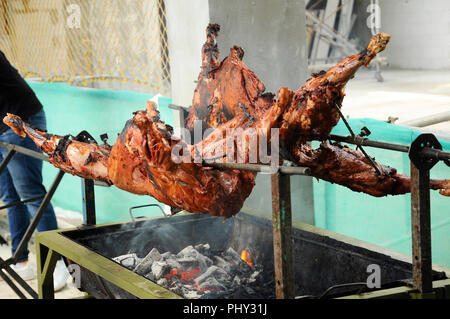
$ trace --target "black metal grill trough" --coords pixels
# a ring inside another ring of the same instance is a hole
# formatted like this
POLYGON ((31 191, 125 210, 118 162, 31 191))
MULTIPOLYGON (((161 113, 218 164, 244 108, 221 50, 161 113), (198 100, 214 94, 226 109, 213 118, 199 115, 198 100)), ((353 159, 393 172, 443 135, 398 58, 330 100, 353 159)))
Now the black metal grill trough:
MULTIPOLYGON (((90 250, 109 259, 122 255, 133 253, 141 257, 146 256, 149 251, 156 247, 160 252, 169 251, 178 252, 187 246, 208 243, 213 251, 225 251, 229 246, 239 253, 246 248, 250 251, 254 262, 263 265, 263 276, 265 288, 269 290, 263 297, 271 298, 275 290, 274 275, 274 255, 272 225, 270 220, 241 212, 234 217, 226 220, 207 215, 184 215, 131 222, 98 227, 94 226, 60 233, 65 237, 90 250)), ((300 224, 293 227, 294 253, 295 297, 337 297, 368 290, 366 283, 371 273, 367 271, 369 265, 379 266, 382 289, 404 285, 412 276, 412 264, 380 252, 384 251, 381 247, 376 251, 362 247, 358 241, 344 242, 341 235, 334 235, 309 225, 300 224)), ((81 289, 98 298, 136 298, 132 291, 127 291, 103 279, 93 272, 81 266, 81 289)), ((434 280, 446 278, 444 273, 433 271, 434 280)), ((255 298, 261 298, 260 294, 255 294, 255 298)), ((243 298, 253 298, 246 294, 243 298)), ((144 282, 150 279, 141 277, 144 282)))

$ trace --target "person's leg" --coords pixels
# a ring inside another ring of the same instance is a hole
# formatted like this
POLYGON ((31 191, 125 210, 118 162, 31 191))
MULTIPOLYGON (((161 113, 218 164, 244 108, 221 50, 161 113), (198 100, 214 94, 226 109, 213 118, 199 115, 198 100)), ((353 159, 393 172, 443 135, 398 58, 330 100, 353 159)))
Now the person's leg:
MULTIPOLYGON (((18 205, 7 209, 8 220, 11 236, 12 256, 14 254, 30 223, 29 214, 27 208, 23 205, 18 205)), ((7 168, 0 175, 0 197, 5 205, 21 201, 14 187, 7 168)), ((27 247, 18 259, 18 262, 23 262, 28 260, 28 250, 27 247)), ((0 162, 2 161, 8 150, 0 149, 0 162)))

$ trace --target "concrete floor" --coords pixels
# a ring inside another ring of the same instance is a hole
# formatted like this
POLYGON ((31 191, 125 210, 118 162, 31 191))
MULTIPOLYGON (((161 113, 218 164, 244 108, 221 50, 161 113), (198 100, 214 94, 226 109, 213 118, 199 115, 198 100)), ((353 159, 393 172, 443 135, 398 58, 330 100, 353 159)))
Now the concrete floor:
MULTIPOLYGON (((390 117, 398 117, 397 123, 425 116, 450 110, 450 71, 420 71, 398 70, 382 70, 383 82, 376 82, 373 71, 362 69, 356 75, 348 84, 342 110, 345 115, 351 118, 366 117, 385 121, 390 117)), ((55 297, 63 299, 83 296, 83 293, 74 287, 69 276, 67 286, 61 291, 56 293, 55 297)), ((18 298, 12 290, 4 282, 0 280, 0 299, 13 299, 18 298)), ((448 135, 450 141, 450 121, 424 128, 448 135)), ((63 216, 58 218, 58 223, 61 228, 77 226, 77 221, 63 216)), ((0 256, 5 259, 10 256, 10 246, 0 246, 0 256)), ((30 260, 35 261, 34 247, 30 248, 30 260)), ((37 292, 37 280, 28 282, 37 292)), ((0 212, 0 219, 3 212, 0 212)))
MULTIPOLYGON (((346 96, 344 99, 342 111, 345 115, 351 118, 371 118, 379 120, 387 121, 389 117, 396 117, 399 119, 394 124, 400 124, 405 121, 411 120, 438 113, 450 111, 450 70, 438 71, 386 70, 382 70, 382 75, 385 82, 377 82, 374 78, 374 71, 362 69, 356 73, 356 77, 348 82, 346 89, 346 96)), ((422 129, 438 131, 443 133, 450 134, 450 120, 442 123, 436 124, 422 129)))
MULTIPOLYGON (((61 290, 55 293, 55 299, 67 299, 81 297, 85 294, 77 289, 74 284, 71 276, 68 277, 66 286, 61 290)), ((78 226, 82 221, 66 214, 59 214, 57 212, 58 227, 62 229, 78 226)), ((19 299, 16 293, 0 278, 0 299, 19 299)), ((9 235, 5 229, 6 221, 5 210, 0 213, 0 223, 2 227, 0 227, 0 235, 9 241, 9 235)), ((30 252, 29 257, 30 262, 36 267, 36 258, 34 240, 34 235, 30 241, 28 248, 30 252)), ((0 257, 5 260, 11 256, 11 247, 8 245, 0 245, 0 257)), ((38 287, 37 279, 26 281, 37 293, 38 287)), ((26 292, 25 294, 29 299, 30 297, 26 292)))

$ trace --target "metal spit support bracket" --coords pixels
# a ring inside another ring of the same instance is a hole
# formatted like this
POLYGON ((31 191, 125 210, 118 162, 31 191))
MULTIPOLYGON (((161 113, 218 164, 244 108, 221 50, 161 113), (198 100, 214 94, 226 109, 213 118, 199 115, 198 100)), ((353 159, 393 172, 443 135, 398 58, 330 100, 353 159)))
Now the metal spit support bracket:
POLYGON ((436 137, 432 134, 428 133, 425 133, 418 136, 413 142, 410 147, 408 154, 411 161, 416 167, 418 169, 423 169, 430 170, 440 159, 427 156, 422 152, 426 148, 431 148, 435 149, 442 150, 442 146, 436 137))
POLYGON ((411 145, 409 151, 409 157, 411 161, 410 169, 411 179, 411 202, 412 266, 414 288, 418 289, 415 298, 424 298, 433 293, 432 279, 432 264, 431 241, 430 190, 429 191, 430 177, 430 169, 440 160, 437 156, 430 155, 429 149, 443 149, 437 138, 432 134, 426 133, 418 136, 411 145))

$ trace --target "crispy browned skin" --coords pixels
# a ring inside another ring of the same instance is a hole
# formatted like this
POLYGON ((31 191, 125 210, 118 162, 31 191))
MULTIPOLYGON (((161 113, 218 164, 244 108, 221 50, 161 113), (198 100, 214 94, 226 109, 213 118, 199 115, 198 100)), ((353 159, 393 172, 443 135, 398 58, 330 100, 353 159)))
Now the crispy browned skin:
POLYGON ((42 151, 49 155, 49 160, 55 167, 59 168, 68 173, 88 179, 98 180, 106 183, 111 184, 108 174, 107 167, 107 160, 109 156, 110 148, 102 146, 95 143, 88 143, 77 141, 71 135, 64 136, 52 135, 34 128, 22 121, 21 117, 11 114, 7 114, 2 121, 11 128, 17 134, 23 137, 28 135, 42 151))
MULTIPOLYGON (((387 195, 398 195, 410 192, 410 177, 397 173, 396 169, 379 164, 376 165, 383 174, 377 175, 375 170, 362 153, 348 147, 337 144, 321 143, 320 147, 316 149, 312 149, 308 144, 304 144, 296 148, 293 153, 294 159, 297 164, 301 166, 310 167, 312 176, 334 183, 345 186, 356 192, 363 192, 373 196, 379 197, 387 195)), ((430 180, 430 189, 439 190, 442 195, 449 195, 450 185, 450 180, 430 180)))
MULTIPOLYGON (((133 193, 151 195, 159 201, 175 207, 197 213, 206 213, 227 218, 239 212, 245 199, 249 196, 254 185, 255 173, 235 170, 219 170, 203 166, 194 160, 196 152, 204 146, 206 155, 211 148, 218 149, 217 145, 222 145, 218 134, 211 133, 208 141, 203 141, 198 145, 189 145, 179 139, 172 136, 171 131, 159 118, 159 114, 150 101, 147 106, 147 111, 140 111, 136 113, 133 119, 129 121, 113 146, 108 163, 110 177, 115 186, 133 193), (187 163, 178 163, 172 156, 181 153, 173 149, 181 145, 187 159, 187 163), (208 148, 209 143, 217 146, 208 148)), ((249 120, 243 117, 239 120, 236 116, 235 122, 243 123, 249 120)), ((226 128, 232 128, 231 121, 226 128)), ((223 129, 219 127, 217 132, 223 129)), ((245 154, 243 158, 249 158, 245 154)))
POLYGON ((329 135, 332 129, 338 122, 340 118, 337 108, 341 108, 346 83, 352 78, 357 70, 363 65, 368 65, 375 55, 380 51, 384 50, 390 38, 389 34, 381 33, 372 38, 367 48, 361 52, 345 58, 331 68, 326 72, 314 73, 309 80, 295 92, 291 106, 283 115, 282 125, 280 129, 280 135, 286 149, 290 149, 296 144, 302 144, 313 139, 325 140, 329 135))
POLYGON ((238 114, 244 112, 255 118, 260 117, 268 109, 273 105, 273 94, 264 94, 265 87, 261 80, 242 62, 244 51, 239 47, 235 46, 231 48, 228 56, 221 62, 219 62, 219 53, 216 42, 216 37, 220 29, 219 25, 211 24, 206 29, 207 39, 202 48, 202 64, 196 89, 194 95, 191 109, 185 123, 185 127, 192 131, 196 120, 202 121, 205 128, 211 127, 215 128, 233 118, 238 114))

